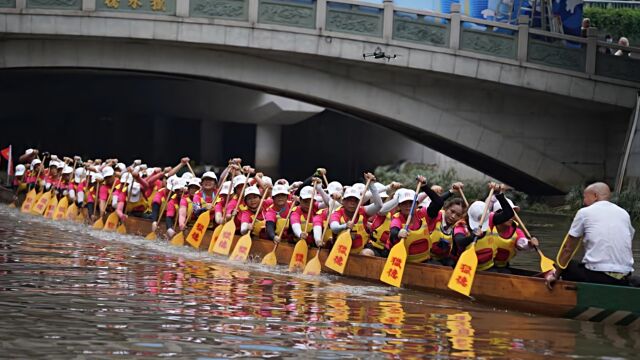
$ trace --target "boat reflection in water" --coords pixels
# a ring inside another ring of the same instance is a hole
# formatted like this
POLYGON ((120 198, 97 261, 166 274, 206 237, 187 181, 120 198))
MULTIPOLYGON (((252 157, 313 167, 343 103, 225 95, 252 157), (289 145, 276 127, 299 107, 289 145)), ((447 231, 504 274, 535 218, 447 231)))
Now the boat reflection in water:
POLYGON ((392 288, 331 275, 313 277, 291 274, 283 267, 270 269, 258 264, 237 264, 200 254, 190 249, 174 249, 161 241, 151 242, 135 237, 91 230, 76 224, 43 220, 20 214, 0 205, 0 310, 3 315, 0 332, 5 353, 28 358, 53 358, 135 356, 192 358, 255 357, 455 358, 459 359, 481 357, 532 359, 542 357, 599 357, 635 358, 639 344, 637 332, 628 332, 625 328, 497 310, 468 301, 416 291, 392 288))

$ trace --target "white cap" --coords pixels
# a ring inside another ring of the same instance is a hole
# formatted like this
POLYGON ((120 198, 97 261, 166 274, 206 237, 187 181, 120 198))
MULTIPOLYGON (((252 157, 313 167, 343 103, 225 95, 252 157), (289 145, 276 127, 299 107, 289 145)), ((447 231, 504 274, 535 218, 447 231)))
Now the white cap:
POLYGON ((174 191, 175 192, 182 189, 186 186, 186 181, 179 177, 175 177, 172 182, 168 182, 167 187, 170 191, 174 191))
POLYGON ((221 189, 220 190, 220 195, 228 195, 230 191, 231 185, 231 181, 225 181, 222 185, 221 189))
POLYGON ((115 175, 114 174, 114 171, 112 167, 108 166, 107 166, 102 169, 102 174, 103 178, 104 178, 115 175))
POLYGON ((133 181, 133 177, 130 173, 126 172, 124 173, 122 173, 120 180, 121 183, 126 183, 131 184, 133 181))
POLYGON ((77 183, 80 183, 85 176, 86 172, 84 168, 77 168, 75 171, 74 181, 77 183))
MULTIPOLYGON (((469 224, 470 228, 473 230, 477 229, 480 225, 480 220, 484 211, 485 203, 481 201, 475 201, 470 205, 468 210, 469 224)), ((482 225, 482 229, 483 231, 488 229, 489 216, 486 216, 483 224, 482 225)))
POLYGON ((343 188, 342 184, 336 181, 332 181, 334 182, 329 183, 327 188, 329 195, 338 194, 342 194, 343 190, 343 188))
POLYGON ((187 187, 192 186, 197 186, 199 188, 201 187, 200 182, 201 184, 201 179, 195 177, 191 179, 187 182, 187 187))
POLYGON ((146 164, 140 164, 139 166, 140 170, 146 170, 148 169, 148 165, 146 164))
POLYGON ((269 184, 268 185, 273 187, 273 182, 271 177, 267 176, 263 176, 261 179, 265 184, 269 184))
POLYGON ((276 184, 272 189, 272 197, 277 196, 275 195, 287 194, 288 196, 288 187, 284 185, 278 184, 276 184))
POLYGON ((15 167, 15 176, 22 176, 25 172, 26 168, 25 165, 21 164, 20 164, 15 167))
POLYGON ((34 149, 30 149, 32 148, 28 149, 25 151, 25 155, 29 155, 33 153, 34 151, 34 149))
POLYGON ((49 163, 49 167, 57 167, 57 165, 58 161, 53 159, 54 158, 52 158, 49 163))
POLYGON ((372 185, 376 188, 380 197, 383 198, 388 198, 388 194, 383 190, 386 188, 385 185, 379 182, 377 182, 372 185))
POLYGON ((313 188, 310 186, 306 186, 301 189, 300 196, 301 199, 309 199, 312 197, 313 193, 313 188))
POLYGON ((31 163, 31 167, 32 169, 36 167, 35 166, 42 163, 41 160, 40 160, 36 158, 37 159, 33 159, 31 163))
POLYGON ((115 167, 120 171, 122 172, 126 171, 126 165, 123 163, 117 163, 115 167))
MULTIPOLYGON (((493 205, 492 211, 495 212, 499 210, 502 210, 502 207, 498 200, 493 205)), ((507 198, 506 200, 514 210, 520 210, 520 207, 514 204, 511 200, 507 198)))
POLYGON ((415 196, 415 190, 405 189, 405 191, 402 191, 398 197, 398 204, 402 203, 406 201, 413 201, 413 200, 415 196))
POLYGON ((168 178, 167 179, 167 186, 166 186, 168 190, 173 191, 174 182, 180 178, 176 175, 173 175, 168 178))
POLYGON ((189 172, 186 172, 182 174, 181 178, 186 181, 190 180, 190 179, 194 178, 194 176, 193 174, 189 172))
POLYGON ((276 180, 276 184, 281 184, 286 186, 289 187, 289 182, 285 179, 283 178, 276 180))
POLYGON ((91 178, 92 176, 91 182, 102 181, 104 180, 104 178, 102 174, 97 172, 93 172, 91 178))
POLYGON ((353 187, 349 187, 345 190, 344 194, 343 199, 345 199, 349 197, 354 197, 360 200, 362 196, 361 192, 356 189, 356 188, 353 187))
POLYGON ((247 178, 243 175, 238 175, 234 177, 232 183, 232 188, 234 188, 235 190, 236 187, 245 183, 247 178))
POLYGON ((131 187, 131 191, 130 202, 134 203, 140 200, 142 194, 141 193, 141 185, 138 183, 136 182, 135 181, 131 187))
POLYGON ((61 161, 57 161, 59 162, 56 162, 56 167, 59 169, 64 169, 65 167, 65 163, 61 161))
POLYGON ((149 168, 145 170, 146 174, 146 176, 150 176, 154 174, 155 172, 155 168, 149 168))
POLYGON ((249 186, 245 189, 244 196, 245 197, 249 195, 254 194, 260 196, 261 196, 260 192, 257 186, 253 185, 255 186, 249 186))
POLYGON ((359 191, 362 194, 365 190, 366 187, 365 184, 361 183, 356 183, 352 185, 352 187, 359 191))
POLYGON ((62 169, 62 174, 69 174, 73 173, 73 168, 69 166, 64 166, 63 171, 62 169))
POLYGON ((206 179, 204 178, 209 178, 217 181, 217 177, 215 173, 212 171, 206 171, 201 177, 202 180, 206 179))

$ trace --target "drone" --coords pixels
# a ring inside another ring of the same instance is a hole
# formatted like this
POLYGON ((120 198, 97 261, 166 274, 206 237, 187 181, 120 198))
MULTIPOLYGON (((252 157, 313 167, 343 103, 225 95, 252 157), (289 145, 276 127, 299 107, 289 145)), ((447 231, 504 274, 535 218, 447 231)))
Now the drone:
POLYGON ((385 59, 387 62, 400 56, 400 55, 395 54, 391 55, 389 54, 385 54, 380 47, 376 47, 376 48, 373 53, 363 53, 363 59, 365 59, 368 57, 372 57, 375 59, 385 59))

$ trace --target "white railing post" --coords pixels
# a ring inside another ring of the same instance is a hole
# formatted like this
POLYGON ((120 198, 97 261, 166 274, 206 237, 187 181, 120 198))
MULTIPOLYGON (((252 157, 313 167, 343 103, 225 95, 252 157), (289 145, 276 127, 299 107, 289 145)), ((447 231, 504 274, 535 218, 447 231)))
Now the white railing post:
POLYGON ((96 1, 102 1, 100 0, 82 0, 82 11, 89 12, 94 12, 96 9, 96 1))
POLYGON ((451 6, 450 32, 449 44, 451 49, 458 50, 460 46, 461 25, 460 4, 458 3, 452 3, 451 6))
POLYGON ((21 10, 26 8, 26 0, 16 0, 16 9, 21 10))
POLYGON ((248 20, 249 22, 252 26, 258 23, 259 7, 259 0, 248 0, 248 20))
POLYGON ((388 42, 392 39, 393 35, 394 9, 393 0, 384 0, 383 3, 384 8, 383 17, 383 37, 384 41, 388 42))
POLYGON ((190 8, 190 4, 189 0, 176 0, 176 16, 181 17, 189 17, 190 8))
POLYGON ((586 58, 585 70, 587 74, 595 74, 596 65, 597 49, 597 29, 593 27, 589 27, 587 30, 586 58))
POLYGON ((322 31, 325 27, 326 22, 327 2, 326 0, 317 0, 316 3, 316 29, 320 31, 322 31))
POLYGON ((529 33, 529 20, 528 16, 524 15, 520 15, 518 18, 518 38, 517 59, 522 62, 526 62, 527 60, 528 45, 529 33))

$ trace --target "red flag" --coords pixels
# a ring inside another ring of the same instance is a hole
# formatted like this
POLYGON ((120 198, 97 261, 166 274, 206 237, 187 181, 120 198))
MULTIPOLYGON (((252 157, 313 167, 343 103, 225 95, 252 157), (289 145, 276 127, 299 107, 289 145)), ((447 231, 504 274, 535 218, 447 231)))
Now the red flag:
POLYGON ((4 159, 9 160, 11 155, 11 144, 10 146, 4 149, 0 150, 0 153, 4 159))

